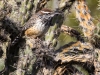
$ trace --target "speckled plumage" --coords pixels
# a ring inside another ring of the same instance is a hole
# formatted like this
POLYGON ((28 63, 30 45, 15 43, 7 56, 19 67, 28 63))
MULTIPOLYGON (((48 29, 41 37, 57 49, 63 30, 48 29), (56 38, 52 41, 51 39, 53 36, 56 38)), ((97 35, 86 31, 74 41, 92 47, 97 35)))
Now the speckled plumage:
POLYGON ((32 16, 28 21, 28 23, 27 21, 22 29, 22 31, 16 39, 15 37, 15 39, 12 43, 12 44, 16 43, 16 42, 20 37, 24 36, 34 38, 39 37, 43 35, 44 35, 45 31, 46 33, 47 31, 52 24, 53 26, 52 19, 55 17, 57 17, 57 15, 63 15, 60 13, 55 11, 53 12, 50 10, 46 9, 42 9, 42 10, 33 15, 32 16))

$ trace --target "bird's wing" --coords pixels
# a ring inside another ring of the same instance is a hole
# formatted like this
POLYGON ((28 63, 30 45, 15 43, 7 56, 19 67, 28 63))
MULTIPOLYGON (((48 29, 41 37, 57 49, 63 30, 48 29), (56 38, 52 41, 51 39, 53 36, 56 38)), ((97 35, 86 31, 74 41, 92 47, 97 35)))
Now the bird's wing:
POLYGON ((35 19, 36 16, 35 15, 31 17, 24 25, 22 29, 22 31, 24 31, 33 26, 34 26, 35 21, 36 17, 35 19))

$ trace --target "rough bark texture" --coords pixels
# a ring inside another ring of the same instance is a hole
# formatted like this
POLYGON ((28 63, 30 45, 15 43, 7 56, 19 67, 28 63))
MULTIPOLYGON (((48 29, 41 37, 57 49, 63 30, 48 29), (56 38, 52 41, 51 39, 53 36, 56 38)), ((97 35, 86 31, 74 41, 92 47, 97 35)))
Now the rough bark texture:
POLYGON ((86 4, 85 5, 85 0, 61 0, 57 2, 58 6, 57 10, 56 7, 54 10, 62 12, 62 16, 58 17, 54 19, 55 22, 53 26, 51 26, 45 36, 43 34, 44 39, 42 39, 36 38, 36 39, 24 37, 18 41, 18 43, 13 46, 10 46, 12 42, 15 38, 20 33, 21 29, 31 16, 31 15, 36 13, 43 8, 47 6, 50 1, 54 1, 54 3, 58 0, 52 0, 0 0, 0 74, 7 75, 99 75, 100 73, 100 50, 99 52, 100 47, 100 43, 99 28, 98 29, 94 24, 91 19, 92 18, 89 12, 87 11, 89 10, 86 4), (86 38, 83 37, 80 32, 68 26, 64 25, 63 26, 64 19, 64 15, 69 14, 69 12, 72 6, 75 7, 76 13, 76 17, 78 20, 81 27, 83 28, 82 31, 83 34, 86 38), (56 49, 56 47, 59 41, 58 42, 58 38, 61 33, 63 33, 72 37, 76 38, 77 41, 75 42, 66 43, 63 47, 62 45, 59 49, 56 49), (95 31, 95 28, 97 28, 97 32, 92 32, 95 31), (84 10, 85 14, 81 11, 84 10), (73 4, 76 3, 75 5, 73 4))

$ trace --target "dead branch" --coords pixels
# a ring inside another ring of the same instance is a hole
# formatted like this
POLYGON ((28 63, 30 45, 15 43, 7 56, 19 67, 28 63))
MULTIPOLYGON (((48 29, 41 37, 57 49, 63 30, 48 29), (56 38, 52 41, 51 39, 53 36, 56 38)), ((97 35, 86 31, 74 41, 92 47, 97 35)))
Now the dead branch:
POLYGON ((78 38, 76 39, 79 41, 84 42, 84 39, 78 31, 72 28, 65 25, 62 25, 61 28, 61 32, 62 32, 71 36, 72 37, 78 38))
POLYGON ((43 7, 44 9, 44 7, 47 3, 47 2, 51 0, 39 0, 39 2, 37 4, 36 11, 34 12, 37 12, 41 10, 43 7))
POLYGON ((80 24, 80 25, 82 28, 84 36, 88 38, 89 41, 93 36, 94 34, 94 30, 96 29, 96 27, 93 22, 92 19, 92 18, 89 12, 88 6, 86 4, 85 0, 76 0, 75 3, 76 14, 76 18, 79 20, 80 24))

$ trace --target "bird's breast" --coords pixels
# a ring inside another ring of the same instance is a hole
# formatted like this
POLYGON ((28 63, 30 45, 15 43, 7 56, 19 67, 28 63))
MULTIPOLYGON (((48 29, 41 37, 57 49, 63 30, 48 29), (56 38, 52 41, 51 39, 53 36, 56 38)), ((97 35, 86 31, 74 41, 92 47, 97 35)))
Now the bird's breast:
POLYGON ((31 27, 26 30, 25 32, 25 36, 29 36, 30 37, 31 36, 36 37, 42 35, 42 33, 44 33, 47 28, 45 25, 45 24, 42 23, 41 20, 37 20, 35 24, 31 27))

